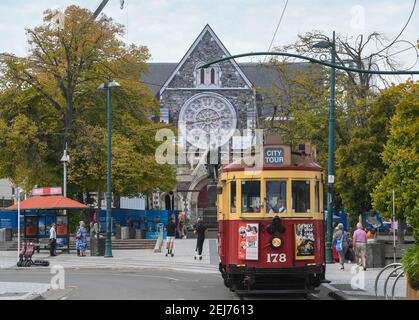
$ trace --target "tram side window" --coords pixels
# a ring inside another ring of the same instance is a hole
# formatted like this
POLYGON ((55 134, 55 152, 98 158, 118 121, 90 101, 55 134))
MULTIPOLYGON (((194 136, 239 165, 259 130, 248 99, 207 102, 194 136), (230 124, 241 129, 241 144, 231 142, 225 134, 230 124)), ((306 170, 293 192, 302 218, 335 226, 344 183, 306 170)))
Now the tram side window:
POLYGON ((236 205, 236 182, 234 181, 235 182, 231 182, 230 187, 230 198, 231 203, 230 204, 232 214, 237 212, 236 205))
POLYGON ((269 214, 280 213, 287 213, 286 192, 287 185, 286 181, 266 181, 266 197, 267 211, 269 214))
POLYGON ((306 181, 293 181, 292 184, 292 197, 293 213, 306 213, 310 212, 310 181, 308 180, 306 181))
POLYGON ((315 186, 315 204, 316 208, 315 209, 318 214, 320 211, 320 182, 318 181, 316 181, 315 186))
POLYGON ((243 181, 241 189, 242 195, 242 213, 259 213, 261 208, 260 181, 243 181))

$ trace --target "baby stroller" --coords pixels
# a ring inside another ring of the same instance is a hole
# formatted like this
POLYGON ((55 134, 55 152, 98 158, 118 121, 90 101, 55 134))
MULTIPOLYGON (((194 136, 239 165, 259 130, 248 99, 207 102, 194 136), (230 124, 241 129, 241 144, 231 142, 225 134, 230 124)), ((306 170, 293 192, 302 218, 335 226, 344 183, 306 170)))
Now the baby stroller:
POLYGON ((30 267, 34 265, 34 266, 47 267, 49 266, 49 261, 39 260, 32 261, 32 257, 35 251, 35 243, 31 242, 23 242, 22 247, 22 249, 19 255, 19 260, 17 264, 18 267, 30 267))

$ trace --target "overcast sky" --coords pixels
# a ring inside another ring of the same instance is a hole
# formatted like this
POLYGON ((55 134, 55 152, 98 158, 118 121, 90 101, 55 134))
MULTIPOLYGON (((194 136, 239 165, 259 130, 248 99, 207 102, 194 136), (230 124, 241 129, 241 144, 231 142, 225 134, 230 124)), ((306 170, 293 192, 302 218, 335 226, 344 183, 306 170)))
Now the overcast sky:
MULTIPOLYGON (((252 51, 267 51, 285 4, 286 0, 125 0, 125 10, 120 10, 119 0, 111 0, 103 12, 114 18, 116 22, 127 25, 128 34, 126 38, 129 42, 148 46, 154 62, 179 62, 205 25, 209 23, 232 55, 252 51)), ((367 34, 375 30, 384 33, 390 42, 398 35, 408 18, 413 6, 414 0, 344 0, 289 0, 288 7, 273 45, 282 45, 294 42, 298 34, 314 30, 321 30, 328 34, 335 30, 341 35, 356 36, 361 33, 367 34)), ((5 51, 25 56, 27 50, 26 37, 24 28, 36 26, 42 22, 42 13, 47 8, 64 8, 69 5, 75 4, 94 10, 101 0, 0 0, 0 53, 5 51)), ((419 37, 419 2, 414 15, 402 38, 415 43, 419 37)), ((412 49, 398 56, 407 68, 416 62, 416 54, 412 49)), ((391 52, 407 49, 407 44, 401 44, 391 52)), ((419 69, 418 62, 414 69, 419 69)))

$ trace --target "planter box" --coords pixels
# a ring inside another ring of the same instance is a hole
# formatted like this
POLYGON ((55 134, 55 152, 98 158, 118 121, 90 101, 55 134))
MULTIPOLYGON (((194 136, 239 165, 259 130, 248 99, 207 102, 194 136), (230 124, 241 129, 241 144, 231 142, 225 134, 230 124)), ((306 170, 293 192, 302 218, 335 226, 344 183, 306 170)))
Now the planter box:
POLYGON ((419 300, 419 290, 416 290, 412 289, 410 285, 408 280, 405 282, 407 282, 406 287, 407 285, 407 299, 410 300, 419 300))

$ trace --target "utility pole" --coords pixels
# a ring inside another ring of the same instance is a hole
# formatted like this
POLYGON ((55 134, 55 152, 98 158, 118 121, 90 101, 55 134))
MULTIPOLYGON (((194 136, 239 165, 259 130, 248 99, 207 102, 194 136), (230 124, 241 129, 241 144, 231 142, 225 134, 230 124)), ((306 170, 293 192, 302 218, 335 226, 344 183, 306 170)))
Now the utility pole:
POLYGON ((66 147, 64 151, 63 157, 61 158, 61 162, 62 162, 64 167, 63 180, 63 193, 64 197, 67 197, 67 168, 69 161, 70 163, 70 158, 68 154, 68 145, 66 142, 66 147))
MULTIPOLYGON (((331 69, 330 90, 330 106, 329 123, 328 152, 328 183, 327 206, 327 228, 326 251, 326 263, 334 263, 332 248, 333 236, 333 216, 334 198, 335 168, 334 164, 335 156, 335 92, 336 70, 333 66, 331 69)), ((333 41, 331 44, 331 62, 334 66, 336 62, 336 45, 335 30, 333 33, 333 41)))
POLYGON ((112 88, 121 88, 120 84, 114 81, 103 83, 98 89, 107 91, 107 134, 108 146, 107 153, 108 151, 107 160, 107 182, 106 205, 106 230, 105 253, 105 258, 112 258, 112 242, 111 238, 112 232, 112 196, 111 177, 112 145, 112 88))
MULTIPOLYGON (((109 0, 103 0, 99 6, 94 13, 94 18, 96 19, 100 14, 106 6, 108 4, 109 0)), ((124 7, 125 0, 124 2, 124 0, 120 0, 121 8, 122 10, 124 7)))
POLYGON ((103 0, 101 4, 99 6, 94 13, 94 18, 96 19, 100 14, 103 10, 109 1, 110 0, 103 0))
POLYGON ((395 234, 396 226, 396 215, 395 198, 395 192, 393 189, 392 193, 393 209, 393 255, 394 263, 396 263, 396 232, 395 234))

